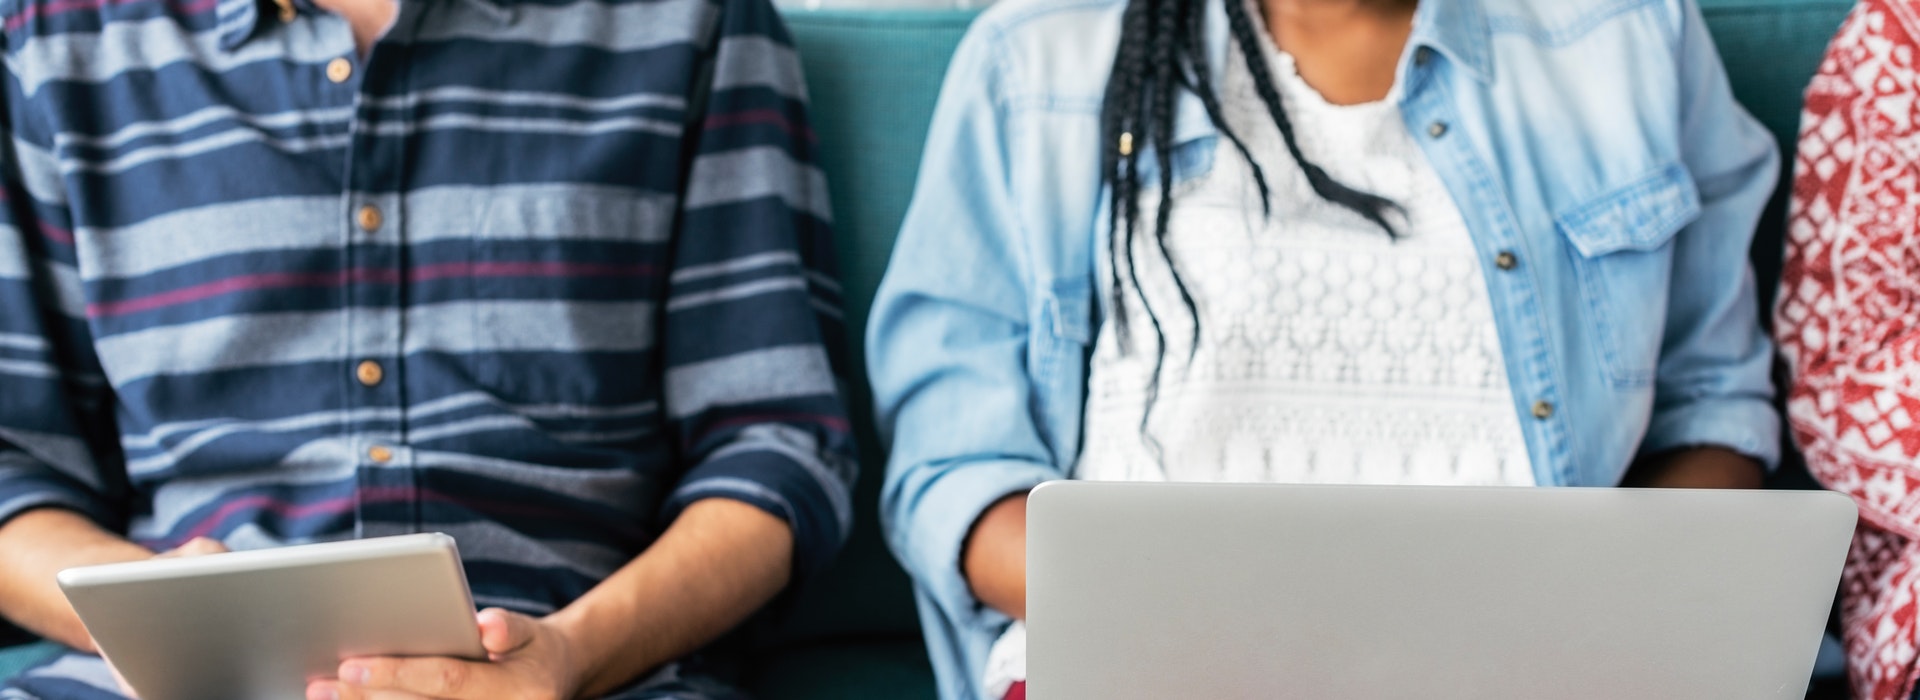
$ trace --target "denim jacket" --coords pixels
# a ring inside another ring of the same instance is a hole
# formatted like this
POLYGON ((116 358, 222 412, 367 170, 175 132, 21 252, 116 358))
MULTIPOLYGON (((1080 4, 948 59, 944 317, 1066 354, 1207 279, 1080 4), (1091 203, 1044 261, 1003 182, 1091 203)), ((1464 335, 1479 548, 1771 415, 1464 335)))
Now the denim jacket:
MULTIPOLYGON (((1778 156, 1772 138, 1736 101, 1696 4, 1686 0, 1423 0, 1398 71, 1400 106, 1408 126, 1462 211, 1481 257, 1514 398, 1538 484, 1612 487, 1639 456, 1699 445, 1727 446, 1771 465, 1778 459, 1779 421, 1771 402, 1771 346, 1761 330, 1748 251, 1758 218, 1776 183, 1778 156)), ((952 60, 929 137, 916 191, 872 314, 868 338, 871 380, 891 457, 880 510, 892 549, 912 574, 943 699, 974 698, 988 647, 1010 620, 976 601, 960 571, 961 546, 975 520, 999 498, 1066 475, 1078 456, 1090 346, 1101 318, 1098 258, 1106 249, 1105 191, 1099 178, 1101 97, 1119 36, 1124 0, 1006 0, 980 16, 952 60)), ((1145 167, 1174 167, 1177 182, 1209 172, 1218 135, 1197 98, 1186 94, 1177 105, 1174 146, 1145 167)), ((1206 0, 1213 76, 1229 48, 1221 0, 1206 0)))

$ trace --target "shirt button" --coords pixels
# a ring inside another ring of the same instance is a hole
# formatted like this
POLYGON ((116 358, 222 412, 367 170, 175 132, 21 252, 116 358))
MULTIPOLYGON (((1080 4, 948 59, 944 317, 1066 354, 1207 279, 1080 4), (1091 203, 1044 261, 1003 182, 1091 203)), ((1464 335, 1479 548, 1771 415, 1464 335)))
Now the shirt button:
POLYGON ((1432 49, 1425 47, 1420 47, 1416 52, 1414 57, 1416 65, 1423 66, 1430 62, 1432 57, 1432 49))
POLYGON ((377 230, 383 222, 383 218, 378 208, 372 205, 364 205, 357 211, 356 222, 363 231, 372 232, 377 230))
POLYGON ((337 84, 346 82, 351 76, 353 72, 352 62, 343 57, 333 59, 328 63, 325 70, 327 78, 332 82, 337 84))
POLYGON ((1506 271, 1510 271, 1516 268, 1518 264, 1517 256, 1510 251, 1503 251, 1498 253, 1495 259, 1496 266, 1501 270, 1506 271))
POLYGON ((1554 414, 1555 408, 1552 403, 1544 401, 1534 403, 1532 413, 1534 417, 1540 420, 1546 420, 1551 418, 1554 414))
POLYGON ((382 381, 384 375, 382 366, 374 361, 368 360, 360 363, 356 369, 356 377, 363 385, 371 387, 377 385, 382 381))
POLYGON ((394 456, 392 450, 383 446, 374 446, 369 449, 367 454, 369 459, 376 463, 384 464, 390 462, 394 456))
POLYGON ((1436 139, 1445 135, 1449 128, 1446 122, 1440 121, 1436 121, 1430 125, 1428 132, 1431 137, 1436 139))

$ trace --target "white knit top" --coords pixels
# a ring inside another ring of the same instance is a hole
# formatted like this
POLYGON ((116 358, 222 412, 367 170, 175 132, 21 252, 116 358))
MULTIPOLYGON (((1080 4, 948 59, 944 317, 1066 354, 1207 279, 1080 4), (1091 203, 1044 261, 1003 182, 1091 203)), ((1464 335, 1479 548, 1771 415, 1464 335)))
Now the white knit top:
MULTIPOLYGON (((1084 448, 1074 478, 1099 480, 1528 486, 1535 482, 1507 376, 1479 256, 1459 210, 1402 119, 1397 89, 1384 101, 1344 107, 1330 104, 1299 77, 1292 59, 1267 43, 1265 51, 1303 151, 1341 183, 1387 197, 1405 209, 1389 217, 1404 237, 1396 242, 1363 218, 1317 197, 1290 156, 1237 51, 1227 62, 1220 86, 1224 117, 1261 164, 1273 195, 1273 217, 1263 220, 1253 173, 1230 143, 1220 140, 1210 173, 1178 187, 1167 243, 1201 318, 1201 343, 1190 360, 1191 321, 1146 222, 1134 248, 1137 274, 1165 329, 1169 347, 1147 433, 1141 431, 1157 344, 1138 292, 1121 269, 1132 345, 1123 353, 1111 312, 1099 335, 1091 362, 1084 448)), ((1025 631, 1018 623, 993 647, 984 686, 996 699, 1025 674, 1025 631)), ((1141 204, 1150 217, 1158 198, 1149 186, 1141 204)))

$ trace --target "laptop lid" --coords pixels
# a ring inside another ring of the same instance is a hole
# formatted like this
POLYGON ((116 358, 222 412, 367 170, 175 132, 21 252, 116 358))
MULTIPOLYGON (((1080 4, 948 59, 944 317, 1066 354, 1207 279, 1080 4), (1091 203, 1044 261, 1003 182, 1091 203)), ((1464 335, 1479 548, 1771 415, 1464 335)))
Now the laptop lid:
POLYGON ((1377 487, 1056 482, 1037 488, 1029 502, 1028 692, 1045 700, 1205 698, 1644 698, 1803 698, 1858 513, 1850 498, 1825 492, 1377 487))

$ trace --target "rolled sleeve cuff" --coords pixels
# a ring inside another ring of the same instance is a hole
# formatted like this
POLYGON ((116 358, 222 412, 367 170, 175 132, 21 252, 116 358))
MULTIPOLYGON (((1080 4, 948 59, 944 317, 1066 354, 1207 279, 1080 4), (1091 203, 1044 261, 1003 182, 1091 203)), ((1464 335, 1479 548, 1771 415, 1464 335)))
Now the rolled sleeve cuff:
POLYGON ((39 508, 60 508, 75 511, 108 528, 117 530, 118 522, 113 513, 90 492, 58 476, 21 468, 0 468, 0 527, 20 515, 39 508))
POLYGON ((1008 496, 1028 491, 1045 482, 1063 478, 1058 471, 1048 466, 1025 461, 994 461, 947 469, 914 494, 905 522, 893 524, 895 554, 911 568, 921 586, 944 608, 951 619, 966 625, 1004 624, 1005 617, 978 602, 962 572, 962 551, 975 523, 993 505, 1008 496))
POLYGON ((668 524, 693 503, 708 498, 725 498, 752 505, 789 523, 794 537, 793 587, 804 585, 827 567, 844 543, 849 525, 846 502, 850 497, 840 485, 827 482, 788 455, 766 450, 739 451, 704 463, 689 472, 667 500, 662 516, 668 524), (843 489, 836 494, 831 489, 843 489))
POLYGON ((1755 399, 1730 399, 1690 403, 1656 412, 1641 449, 1642 456, 1688 448, 1707 446, 1725 447, 1762 462, 1769 473, 1776 469, 1781 459, 1781 420, 1778 412, 1769 402, 1755 399))

